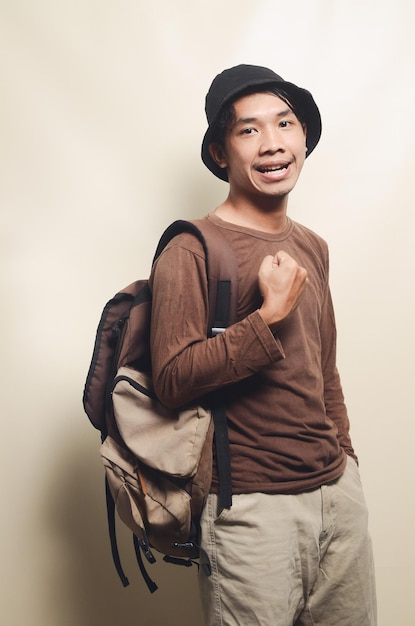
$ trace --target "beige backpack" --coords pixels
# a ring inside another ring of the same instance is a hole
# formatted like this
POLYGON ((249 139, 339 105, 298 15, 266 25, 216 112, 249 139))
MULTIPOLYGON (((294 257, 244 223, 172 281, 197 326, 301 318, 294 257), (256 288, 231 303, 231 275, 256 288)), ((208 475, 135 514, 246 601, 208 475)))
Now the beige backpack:
MULTIPOLYGON (((151 563, 155 562, 154 549, 162 553, 166 561, 188 565, 195 561, 209 574, 209 560, 198 545, 198 521, 210 487, 212 468, 212 453, 214 440, 219 477, 220 507, 229 508, 232 500, 229 450, 225 409, 219 393, 182 410, 171 410, 162 405, 155 395, 151 380, 149 337, 151 310, 151 294, 147 280, 138 280, 115 295, 105 306, 97 330, 93 354, 84 389, 83 404, 90 421, 101 433, 101 456, 105 469, 109 532, 114 563, 124 586, 130 584, 121 567, 115 532, 115 509, 123 522, 132 530, 139 567, 151 593, 157 588, 144 567, 142 555, 151 563)), ((236 320, 237 266, 232 250, 215 225, 207 219, 191 221, 176 221, 162 235, 154 257, 153 263, 170 240, 180 232, 189 232, 200 239, 205 249, 210 315, 207 337, 212 337, 236 320)))

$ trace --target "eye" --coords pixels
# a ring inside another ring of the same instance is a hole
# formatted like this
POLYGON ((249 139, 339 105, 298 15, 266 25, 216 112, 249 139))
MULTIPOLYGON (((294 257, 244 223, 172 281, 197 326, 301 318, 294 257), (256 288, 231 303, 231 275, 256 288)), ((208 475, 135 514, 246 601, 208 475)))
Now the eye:
POLYGON ((292 125, 292 121, 288 120, 281 120, 280 125, 281 128, 286 128, 292 125))
POLYGON ((251 127, 248 127, 241 129, 240 134, 243 135, 251 135, 255 132, 255 128, 251 127))

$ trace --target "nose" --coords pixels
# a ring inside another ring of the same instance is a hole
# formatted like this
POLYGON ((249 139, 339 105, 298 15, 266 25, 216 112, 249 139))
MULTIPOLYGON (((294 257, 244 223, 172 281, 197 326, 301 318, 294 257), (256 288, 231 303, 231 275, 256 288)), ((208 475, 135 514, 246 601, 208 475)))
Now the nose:
POLYGON ((272 125, 264 128, 262 132, 262 140, 260 148, 261 154, 269 153, 274 154, 280 151, 284 151, 283 143, 279 129, 272 125))

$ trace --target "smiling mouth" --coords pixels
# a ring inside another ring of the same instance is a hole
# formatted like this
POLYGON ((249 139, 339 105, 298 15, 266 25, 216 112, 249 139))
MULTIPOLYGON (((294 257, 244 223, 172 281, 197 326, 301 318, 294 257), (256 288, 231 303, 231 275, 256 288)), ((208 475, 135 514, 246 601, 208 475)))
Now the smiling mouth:
POLYGON ((267 166, 259 167, 257 168, 259 172, 264 173, 281 172, 287 170, 289 164, 287 162, 286 164, 282 164, 273 166, 267 166))

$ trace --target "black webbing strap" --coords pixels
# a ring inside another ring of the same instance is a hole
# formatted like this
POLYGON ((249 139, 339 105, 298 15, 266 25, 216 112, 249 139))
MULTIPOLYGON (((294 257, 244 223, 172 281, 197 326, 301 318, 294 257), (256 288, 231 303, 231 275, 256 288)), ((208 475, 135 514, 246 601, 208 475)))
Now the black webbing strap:
POLYGON ((140 542, 135 534, 133 534, 133 542, 137 561, 139 568, 144 580, 145 581, 150 592, 154 593, 158 588, 157 584, 152 580, 148 573, 146 569, 142 558, 140 542))
MULTIPOLYGON (((212 413, 214 424, 214 439, 216 464, 218 475, 218 505, 220 510, 232 507, 232 487, 231 464, 227 418, 225 407, 225 403, 222 392, 218 390, 217 394, 213 394, 212 413)), ((224 331, 230 323, 230 314, 231 292, 232 285, 230 280, 219 280, 217 286, 217 291, 214 318, 214 325, 212 329, 212 335, 214 336, 224 331)))
POLYGON ((218 477, 218 505, 220 510, 232 507, 232 485, 231 466, 227 419, 224 404, 220 404, 213 407, 212 412, 214 423, 214 434, 215 454, 218 477))
POLYGON ((232 286, 230 280, 219 280, 217 284, 217 291, 215 313, 212 328, 212 337, 224 331, 229 324, 230 316, 230 312, 231 292, 232 286))
MULTIPOLYGON (((110 490, 107 478, 105 478, 106 505, 107 509, 108 528, 109 532, 111 549, 114 564, 119 577, 124 587, 129 586, 129 581, 124 572, 121 563, 116 536, 115 509, 115 503, 110 490)), ((150 577, 144 565, 141 553, 141 546, 139 540, 135 534, 133 534, 133 543, 137 561, 139 568, 144 580, 145 581, 150 592, 153 593, 158 589, 157 585, 150 577)))
POLYGON ((115 503, 110 490, 107 478, 105 478, 105 484, 106 502, 108 525, 111 549, 113 560, 116 570, 123 585, 125 587, 129 585, 129 580, 125 575, 122 567, 116 538, 115 515, 115 503))

